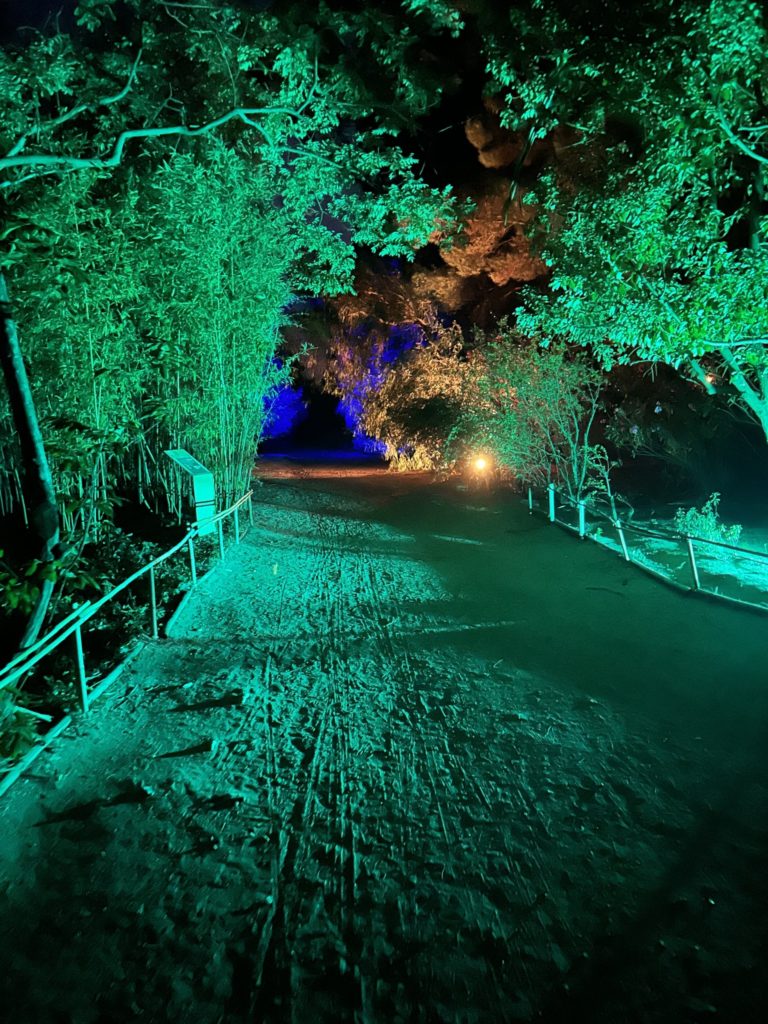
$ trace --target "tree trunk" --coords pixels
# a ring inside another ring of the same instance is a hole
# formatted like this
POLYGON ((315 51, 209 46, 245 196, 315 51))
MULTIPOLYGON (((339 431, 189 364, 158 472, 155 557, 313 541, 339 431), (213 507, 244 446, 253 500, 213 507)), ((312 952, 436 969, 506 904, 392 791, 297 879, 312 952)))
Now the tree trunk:
MULTIPOLYGON (((18 437, 21 454, 23 491, 29 514, 29 524, 38 542, 39 560, 50 563, 54 557, 54 550, 59 541, 59 517, 51 474, 38 421, 33 397, 19 344, 16 325, 11 314, 7 287, 4 275, 0 272, 0 362, 8 393, 10 407, 18 437)), ((40 594, 20 644, 22 648, 31 645, 39 634, 53 591, 54 583, 46 581, 41 584, 40 594)))
POLYGON ((728 347, 723 347, 720 352, 728 368, 730 382, 740 396, 742 406, 748 410, 761 426, 768 441, 768 367, 761 368, 757 373, 757 383, 753 384, 746 376, 735 351, 728 347))

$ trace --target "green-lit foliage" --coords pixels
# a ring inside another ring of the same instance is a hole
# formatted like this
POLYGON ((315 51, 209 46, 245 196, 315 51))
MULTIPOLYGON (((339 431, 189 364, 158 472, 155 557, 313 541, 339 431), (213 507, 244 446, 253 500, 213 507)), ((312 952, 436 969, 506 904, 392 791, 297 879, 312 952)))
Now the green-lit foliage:
POLYGON ((463 355, 463 340, 460 327, 445 328, 434 320, 428 327, 424 343, 411 348, 393 363, 383 364, 379 358, 382 353, 374 351, 366 366, 359 367, 355 356, 336 345, 341 359, 333 368, 334 382, 338 393, 343 396, 357 389, 363 410, 359 422, 362 432, 385 445, 385 455, 391 467, 398 470, 435 470, 445 466, 447 459, 446 442, 460 415, 470 384, 471 366, 463 355), (360 392, 359 370, 370 375, 372 362, 375 385, 360 392))
POLYGON ((714 0, 673 5, 659 1, 643 6, 631 24, 590 22, 581 9, 548 14, 551 31, 533 14, 519 17, 525 53, 532 49, 532 74, 525 75, 520 54, 506 54, 497 40, 489 67, 499 88, 505 90, 507 123, 538 136, 559 128, 558 165, 526 199, 540 205, 547 237, 545 255, 553 270, 550 295, 529 295, 527 312, 518 320, 524 332, 563 338, 591 347, 607 367, 639 358, 668 363, 712 392, 714 376, 727 380, 731 395, 768 430, 768 319, 768 263, 762 239, 764 168, 767 162, 764 95, 768 77, 765 12, 763 6, 746 0, 714 0))
MULTIPOLYGON (((313 3, 271 14, 228 3, 189 6, 184 12, 143 0, 128 0, 136 18, 126 39, 120 36, 110 2, 84 0, 78 6, 78 22, 97 44, 92 51, 60 34, 0 55, 0 83, 7 113, 0 131, 0 189, 7 211, 2 264, 8 275, 68 533, 93 532, 111 506, 118 485, 152 503, 163 490, 178 509, 173 476, 165 468, 161 450, 168 445, 187 447, 215 471, 223 501, 245 488, 262 421, 262 400, 283 373, 273 360, 294 294, 330 294, 350 289, 358 247, 407 258, 453 215, 449 190, 431 190, 417 179, 415 160, 397 146, 397 128, 439 98, 437 75, 421 61, 417 28, 441 33, 457 24, 446 4, 408 4, 385 15, 313 3), (386 71, 380 80, 361 74, 370 64, 366 49, 381 55, 386 71)), ((4 410, 1 433, 4 508, 21 496, 10 415, 4 410)))
POLYGON ((287 321, 283 310, 291 296, 289 284, 292 259, 296 254, 281 218, 270 211, 270 185, 239 156, 220 145, 212 145, 205 161, 178 154, 135 187, 136 221, 153 227, 141 268, 142 294, 133 314, 149 358, 147 383, 141 396, 144 444, 153 452, 167 443, 193 451, 214 473, 223 501, 229 502, 247 488, 255 441, 262 433, 264 399, 285 375, 272 358, 279 342, 279 328, 287 321))
POLYGON ((674 520, 674 528, 683 535, 691 536, 709 540, 733 544, 738 544, 742 529, 742 525, 726 525, 719 519, 719 509, 720 495, 716 491, 710 496, 701 509, 693 508, 687 510, 677 509, 674 520))
POLYGON ((603 379, 601 375, 582 354, 568 354, 561 346, 544 349, 519 339, 503 324, 494 338, 475 355, 476 367, 473 390, 454 441, 455 445, 468 444, 492 451, 499 462, 521 479, 532 484, 543 485, 554 479, 574 501, 593 491, 606 489, 611 466, 604 449, 593 443, 591 433, 598 410, 603 379))
POLYGON ((16 687, 0 689, 0 765, 17 760, 29 749, 36 737, 35 718, 16 709, 16 702, 21 696, 16 687))

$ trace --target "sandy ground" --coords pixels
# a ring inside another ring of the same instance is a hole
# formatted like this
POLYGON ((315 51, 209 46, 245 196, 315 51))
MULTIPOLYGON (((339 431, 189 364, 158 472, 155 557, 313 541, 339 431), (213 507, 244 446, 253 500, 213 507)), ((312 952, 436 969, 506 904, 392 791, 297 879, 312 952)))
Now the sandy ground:
POLYGON ((768 937, 768 775, 765 754, 768 701, 765 618, 672 593, 601 549, 527 516, 518 498, 430 486, 425 479, 361 473, 312 479, 297 467, 258 489, 253 530, 197 588, 169 638, 148 646, 105 699, 11 790, 0 809, 0 936, 6 965, 0 975, 0 1016, 14 1022, 385 1022, 750 1022, 764 1019, 763 970, 768 937))

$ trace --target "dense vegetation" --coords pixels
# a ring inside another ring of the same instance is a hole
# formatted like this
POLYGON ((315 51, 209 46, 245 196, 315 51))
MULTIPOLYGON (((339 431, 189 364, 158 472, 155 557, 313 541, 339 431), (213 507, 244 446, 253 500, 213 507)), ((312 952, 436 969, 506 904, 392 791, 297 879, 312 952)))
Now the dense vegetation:
MULTIPOLYGON (((260 13, 239 5, 164 5, 128 0, 123 5, 87 0, 76 6, 76 30, 28 36, 0 56, 0 86, 5 102, 0 179, 4 216, 2 267, 11 294, 32 389, 27 386, 9 308, 4 306, 4 366, 11 396, 0 423, 0 500, 6 516, 20 509, 40 540, 27 590, 42 582, 49 588, 61 566, 63 548, 77 549, 107 527, 116 500, 127 498, 180 513, 179 482, 161 455, 166 447, 187 447, 214 471, 224 504, 246 489, 267 400, 289 369, 276 355, 296 295, 331 295, 350 287, 358 249, 407 258, 453 215, 448 188, 430 188, 416 176, 415 159, 396 145, 400 124, 439 98, 439 86, 425 74, 366 83, 352 54, 366 49, 407 70, 416 41, 408 4, 395 21, 323 8, 260 13)), ((16 604, 25 599, 25 587, 8 586, 16 604)))
POLYGON ((752 0, 645 0, 630 21, 602 3, 392 0, 367 10, 342 0, 262 3, 78 0, 72 20, 17 34, 0 53, 0 157, 2 360, 9 401, 0 403, 0 514, 11 532, 23 528, 28 541, 0 560, 0 582, 19 637, 28 642, 44 624, 51 595, 64 580, 74 600, 83 559, 115 535, 114 511, 121 501, 183 519, 182 483, 162 453, 168 447, 186 447, 214 471, 222 505, 244 492, 270 404, 301 358, 398 467, 446 467, 480 444, 517 475, 541 483, 554 474, 574 496, 607 487, 615 453, 644 453, 683 466, 701 462, 728 409, 753 418, 768 434, 768 384, 764 168, 768 160, 768 67, 765 11, 752 0), (476 103, 483 111, 464 128, 491 180, 485 188, 453 178, 453 153, 431 166, 428 149, 439 144, 442 121, 476 103), (468 314, 463 295, 492 290, 503 282, 500 323, 468 314), (321 324, 301 334, 303 308, 312 296, 324 302, 321 324), (642 391, 649 374, 664 403, 642 391))
MULTIPOLYGON (((547 272, 508 300, 520 338, 534 338, 542 346, 584 347, 608 374, 605 391, 608 440, 631 455, 641 452, 703 475, 701 442, 711 445, 729 409, 736 419, 753 420, 768 434, 768 359, 766 355, 768 270, 763 234, 768 74, 765 9, 749 0, 715 0, 671 5, 667 0, 646 0, 629 21, 599 2, 576 5, 538 2, 502 10, 488 4, 474 5, 465 30, 483 55, 485 81, 486 120, 467 123, 467 136, 480 147, 479 160, 503 168, 511 192, 502 214, 505 225, 522 216, 534 254, 542 255, 547 272), (653 402, 641 397, 644 375, 657 382, 653 402)), ((437 336, 430 325, 448 307, 433 284, 430 313, 414 276, 408 290, 381 279, 378 288, 403 320, 424 327, 423 343, 429 350, 437 336)), ((373 369, 357 356, 368 408, 361 423, 392 449, 424 462, 424 446, 402 444, 402 430, 378 406, 391 404, 385 389, 364 386, 373 369)), ((435 361, 410 352, 387 372, 397 378, 419 359, 428 367, 435 361)), ((374 325, 381 320, 381 293, 369 305, 374 325)), ((465 329, 464 353, 476 349, 477 337, 465 329)), ((346 391, 354 390, 345 361, 346 391)), ((442 460, 444 445, 430 448, 442 460)))

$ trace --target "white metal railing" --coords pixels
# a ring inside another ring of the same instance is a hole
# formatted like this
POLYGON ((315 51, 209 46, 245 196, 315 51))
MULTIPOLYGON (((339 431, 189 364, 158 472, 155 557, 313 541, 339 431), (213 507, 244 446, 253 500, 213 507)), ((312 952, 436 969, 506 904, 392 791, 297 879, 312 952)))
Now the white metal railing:
MULTIPOLYGON (((768 612, 768 553, 723 542, 672 531, 653 530, 633 523, 627 518, 602 512, 587 500, 575 501, 559 492, 551 482, 546 489, 546 509, 548 520, 618 552, 624 560, 680 589, 706 594, 723 601, 768 612), (679 578, 680 569, 686 565, 686 583, 679 578), (727 591, 735 586, 742 592, 739 597, 727 591), (611 531, 606 534, 602 532, 603 524, 611 531), (723 552, 729 553, 727 562, 723 557, 723 552), (611 539, 615 532, 616 542, 611 539)), ((535 489, 528 486, 528 507, 531 514, 535 508, 535 489)))
MULTIPOLYGON (((87 712, 93 700, 103 692, 105 679, 91 691, 88 686, 83 645, 83 627, 105 605, 138 579, 149 574, 149 606, 152 636, 158 638, 158 609, 156 579, 156 567, 186 547, 188 551, 192 588, 198 582, 195 542, 199 535, 199 525, 195 524, 178 543, 140 568, 99 599, 82 603, 33 645, 23 651, 0 669, 0 690, 12 685, 25 675, 39 662, 74 635, 79 702, 82 711, 87 712)), ((223 521, 232 515, 234 522, 234 542, 240 542, 240 509, 248 501, 249 522, 253 523, 252 495, 254 491, 250 490, 234 504, 206 521, 205 525, 216 524, 220 557, 225 556, 223 521)), ((51 723, 54 717, 17 704, 12 710, 51 723)), ((11 781, 6 777, 0 784, 0 794, 6 790, 11 781)), ((39 746, 38 753, 50 742, 50 733, 39 746)), ((63 727, 60 721, 51 731, 58 735, 63 727)), ((5 770, 13 770, 13 778, 19 775, 17 764, 5 770)), ((31 752, 21 761, 27 766, 31 752)))

